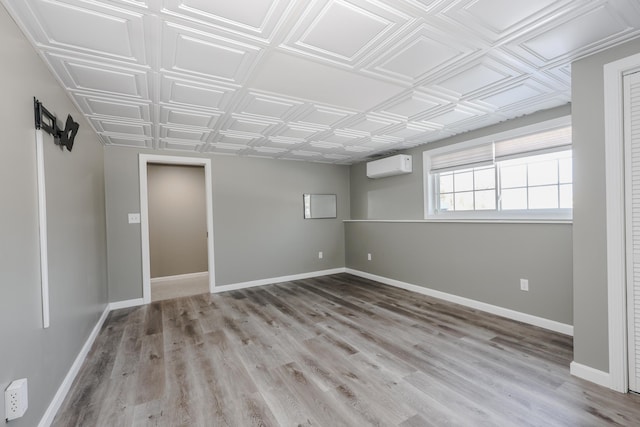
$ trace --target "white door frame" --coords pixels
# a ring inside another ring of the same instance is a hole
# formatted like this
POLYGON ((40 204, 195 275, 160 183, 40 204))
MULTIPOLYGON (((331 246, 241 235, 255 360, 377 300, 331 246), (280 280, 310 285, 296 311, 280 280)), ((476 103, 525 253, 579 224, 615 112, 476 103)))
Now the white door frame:
POLYGON ((207 158, 200 158, 146 154, 139 154, 139 160, 141 228, 142 266, 143 292, 143 300, 145 304, 151 303, 150 272, 149 226, 148 215, 148 193, 147 166, 149 163, 173 165, 189 165, 204 166, 205 174, 206 207, 207 229, 208 268, 209 276, 209 292, 214 293, 215 284, 213 217, 211 160, 207 158))
POLYGON ((605 146, 606 192, 606 204, 608 309, 609 363, 610 388, 625 394, 628 390, 627 318, 626 244, 624 172, 623 75, 640 68, 640 53, 632 56, 604 65, 605 146))

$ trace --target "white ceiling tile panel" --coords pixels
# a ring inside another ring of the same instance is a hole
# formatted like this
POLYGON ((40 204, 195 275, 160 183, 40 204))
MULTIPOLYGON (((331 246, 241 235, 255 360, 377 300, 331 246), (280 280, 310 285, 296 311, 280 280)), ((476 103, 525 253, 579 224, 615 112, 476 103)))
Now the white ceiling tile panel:
POLYGON ((347 164, 436 140, 571 102, 571 62, 640 36, 640 0, 243 0, 225 1, 193 0, 0 0, 61 82, 104 144, 174 151, 250 156, 347 164))
POLYGON ((195 81, 171 76, 163 75, 161 83, 161 102, 173 104, 225 111, 231 99, 235 92, 234 88, 224 86, 221 84, 207 84, 195 81))
POLYGON ((565 61, 569 58, 590 53, 599 47, 613 44, 626 37, 639 35, 640 13, 625 19, 613 5, 606 2, 596 2, 592 1, 570 13, 537 29, 533 32, 515 40, 504 48, 532 64, 539 67, 557 64, 560 61, 565 61), (628 23, 627 19, 633 20, 628 23))
POLYGON ((185 19, 192 20, 241 35, 255 38, 262 41, 269 41, 290 7, 292 0, 266 0, 257 2, 253 0, 217 1, 203 0, 164 0, 163 5, 164 13, 185 19))
POLYGON ((473 32, 491 43, 525 32, 552 17, 562 13, 563 9, 572 0, 463 0, 449 5, 439 13, 440 17, 473 32))
POLYGON ((403 82, 415 83, 428 77, 468 58, 479 51, 479 47, 471 41, 453 39, 445 33, 425 24, 419 27, 403 38, 366 68, 371 73, 403 82))
POLYGON ((342 144, 352 144, 363 138, 363 135, 360 135, 345 133, 339 131, 335 131, 330 134, 323 137, 323 141, 342 144))
POLYGON ((371 135, 388 127, 391 125, 398 123, 397 120, 381 118, 374 116, 365 115, 345 126, 345 129, 354 131, 359 132, 364 132, 371 135))
POLYGON ((232 152, 237 153, 241 151, 245 151, 251 148, 245 145, 229 143, 213 143, 206 145, 204 152, 230 153, 232 152))
POLYGON ((329 60, 352 66, 388 37, 398 31, 406 24, 411 21, 411 17, 398 11, 388 4, 372 0, 323 0, 312 2, 309 8, 305 11, 285 43, 280 47, 317 58, 329 60))
POLYGON ((127 120, 131 120, 149 122, 151 121, 151 106, 149 103, 141 102, 127 101, 119 99, 109 98, 105 98, 84 93, 75 92, 72 96, 76 101, 79 107, 86 116, 102 116, 127 120))
POLYGON ((192 143, 188 143, 176 141, 164 140, 160 140, 159 148, 163 150, 175 151, 194 152, 199 152, 203 144, 192 143))
POLYGON ((230 116, 222 127, 223 130, 227 130, 235 132, 258 134, 270 134, 272 130, 282 123, 278 121, 270 121, 262 120, 235 114, 230 116))
POLYGON ((304 139, 309 138, 325 130, 325 128, 320 128, 310 127, 307 125, 295 123, 288 123, 276 131, 276 135, 288 138, 300 139, 304 139))
POLYGON ((292 114, 302 108, 303 103, 299 101, 263 94, 256 92, 249 92, 236 110, 241 113, 259 118, 263 118, 267 120, 274 119, 284 120, 289 118, 292 114))
POLYGON ((408 94, 397 100, 393 101, 389 104, 381 108, 381 111, 388 114, 403 120, 407 120, 430 111, 445 104, 443 101, 431 97, 414 92, 408 94))
POLYGON ((294 146, 299 144, 303 144, 305 141, 302 139, 282 137, 280 136, 270 136, 272 137, 268 137, 269 144, 273 146, 277 146, 281 147, 286 146, 294 146))
POLYGON ((146 63, 145 35, 143 21, 143 14, 110 5, 80 0, 37 0, 29 2, 18 2, 17 7, 30 18, 25 21, 37 42, 43 47, 69 50, 127 61, 132 61, 142 64, 146 63))
POLYGON ((499 109, 504 109, 515 104, 519 104, 534 101, 550 92, 550 89, 530 79, 525 81, 524 81, 483 97, 480 100, 499 109))
POLYGON ((143 137, 152 137, 151 125, 147 123, 140 123, 117 121, 101 119, 93 117, 90 120, 95 130, 100 133, 121 134, 125 134, 143 137))
POLYGON ((346 150, 344 151, 360 153, 365 153, 374 151, 374 148, 363 146, 347 146, 343 148, 346 150))
POLYGON ((351 117, 354 113, 347 111, 318 106, 312 106, 307 110, 296 117, 296 121, 309 125, 313 125, 321 127, 330 127, 347 118, 351 117))
POLYGON ((288 151, 288 150, 284 148, 272 147, 262 146, 258 146, 256 147, 252 147, 253 150, 260 153, 279 154, 283 153, 288 151))
POLYGON ((211 129, 215 127, 219 120, 221 115, 217 113, 193 111, 185 109, 176 108, 172 106, 160 105, 160 123, 172 126, 191 128, 207 128, 211 129))
POLYGON ((260 139, 260 136, 227 132, 220 132, 214 136, 214 143, 231 144, 241 145, 245 146, 254 142, 260 139))
POLYGON ((216 35, 194 30, 170 23, 166 23, 163 27, 163 42, 162 65, 164 69, 181 73, 194 74, 198 76, 237 84, 243 83, 259 57, 262 48, 216 35))
POLYGON ((68 89, 98 92, 109 95, 122 96, 143 99, 149 99, 151 94, 148 72, 142 69, 122 66, 109 63, 92 61, 47 52, 46 59, 68 89))
POLYGON ((411 124, 404 124, 399 127, 397 127, 386 135, 387 136, 404 139, 405 138, 409 138, 417 136, 429 131, 433 129, 431 129, 411 124))
POLYGON ((467 98, 479 93, 492 90, 499 85, 507 84, 514 79, 527 74, 525 71, 520 71, 506 65, 486 55, 485 57, 477 61, 472 62, 439 79, 434 86, 459 99, 467 98))
POLYGON ((122 146, 126 147, 141 148, 152 148, 152 144, 153 140, 149 138, 132 138, 123 136, 102 134, 102 138, 105 140, 108 145, 122 146))
POLYGON ((206 141, 210 133, 209 131, 196 130, 196 129, 179 128, 164 126, 160 126, 160 138, 167 139, 171 139, 184 141, 188 141, 193 143, 206 141))

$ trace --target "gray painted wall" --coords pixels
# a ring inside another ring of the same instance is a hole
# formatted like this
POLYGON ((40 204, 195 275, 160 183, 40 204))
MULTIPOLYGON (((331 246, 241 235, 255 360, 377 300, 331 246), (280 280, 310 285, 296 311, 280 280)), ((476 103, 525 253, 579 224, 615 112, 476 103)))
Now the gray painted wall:
POLYGON ((605 188, 604 97, 603 65, 640 52, 640 40, 635 40, 597 55, 591 56, 572 65, 574 164, 574 238, 573 242, 574 260, 574 302, 575 306, 574 319, 575 330, 574 343, 574 361, 607 372, 609 371, 608 348, 608 322, 607 293, 605 188))
POLYGON ((205 177, 203 166, 149 164, 147 168, 148 194, 150 269, 152 278, 208 271, 205 177))
MULTIPOLYGON (((0 6, 0 43, 2 95, 0 99, 0 117, 2 130, 0 164, 0 192, 2 199, 0 220, 0 390, 4 390, 11 380, 27 377, 29 382, 29 407, 26 416, 9 424, 16 427, 37 425, 107 303, 106 246, 103 166, 103 149, 89 125, 76 109, 7 13, 4 6, 0 6), (48 109, 64 119, 69 112, 81 126, 72 152, 62 151, 54 145, 50 136, 45 136, 45 151, 50 277, 51 328, 42 329, 33 104, 33 96, 37 96, 48 109)), ((0 413, 4 414, 4 397, 0 401, 0 413)))
MULTIPOLYGON (((573 314, 572 287, 572 226, 567 224, 433 223, 412 223, 357 222, 345 224, 346 262, 347 267, 422 286, 568 324, 572 324, 573 314), (530 289, 528 293, 519 290, 519 278, 530 279, 530 289), (367 253, 373 253, 372 261, 366 261, 367 253)), ((413 156, 413 174, 371 180, 366 177, 365 163, 352 165, 350 173, 352 219, 422 220, 424 215, 422 152, 427 148, 435 148, 571 114, 569 105, 512 120, 405 151, 413 156)))
MULTIPOLYGON (((212 172, 215 273, 217 285, 222 285, 344 267, 344 229, 342 221, 349 218, 349 168, 344 166, 226 156, 212 156, 212 172), (302 193, 334 193, 338 195, 338 219, 303 220, 302 193), (323 251, 324 259, 318 259, 318 251, 323 251)), ((109 267, 109 297, 112 302, 138 298, 142 295, 140 225, 127 224, 127 213, 140 211, 138 164, 138 153, 151 151, 117 147, 105 147, 105 166, 109 267)))
POLYGON ((567 324, 572 324, 571 226, 561 224, 531 224, 415 223, 354 222, 346 224, 347 266, 351 268, 522 312, 567 324), (519 291, 521 277, 529 280, 530 292, 519 291), (372 260, 367 262, 367 253, 372 253, 372 260))

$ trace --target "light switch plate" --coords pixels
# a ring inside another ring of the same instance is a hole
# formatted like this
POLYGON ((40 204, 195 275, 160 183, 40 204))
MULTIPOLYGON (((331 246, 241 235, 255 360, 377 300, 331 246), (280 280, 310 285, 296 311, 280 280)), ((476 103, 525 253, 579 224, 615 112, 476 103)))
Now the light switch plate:
POLYGON ((129 213, 128 216, 128 223, 131 224, 137 224, 141 222, 140 215, 140 213, 129 213))

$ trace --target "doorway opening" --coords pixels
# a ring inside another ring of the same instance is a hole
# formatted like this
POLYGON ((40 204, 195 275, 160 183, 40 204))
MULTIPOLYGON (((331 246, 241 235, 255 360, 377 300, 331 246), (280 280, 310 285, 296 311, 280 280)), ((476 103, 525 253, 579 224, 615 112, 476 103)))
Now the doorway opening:
POLYGON ((215 284, 215 275, 213 251, 213 235, 211 173, 210 159, 194 158, 141 154, 139 159, 140 181, 143 296, 144 303, 165 299, 213 291, 215 284))

